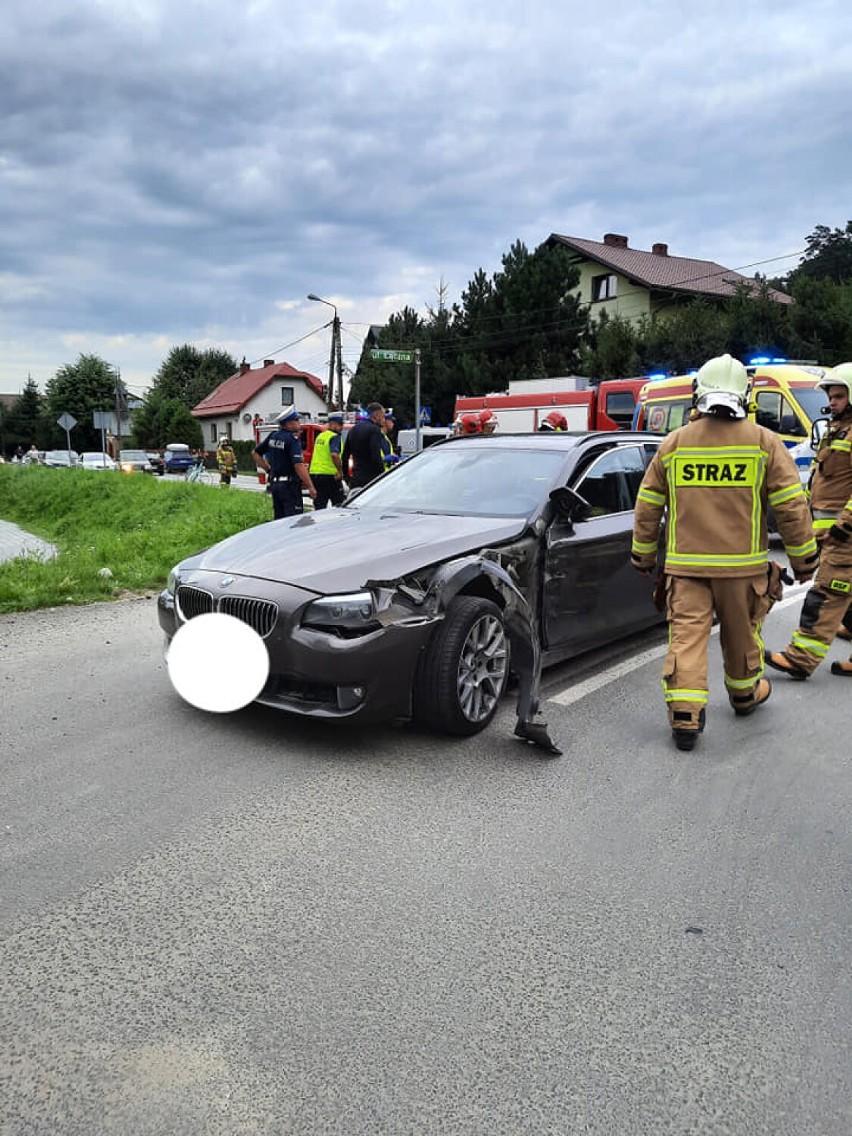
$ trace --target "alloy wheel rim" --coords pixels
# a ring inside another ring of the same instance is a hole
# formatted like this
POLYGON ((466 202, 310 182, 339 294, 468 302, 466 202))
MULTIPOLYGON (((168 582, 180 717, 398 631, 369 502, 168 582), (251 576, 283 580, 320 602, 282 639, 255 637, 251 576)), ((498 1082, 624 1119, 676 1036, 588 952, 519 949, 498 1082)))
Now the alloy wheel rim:
POLYGON ((465 718, 472 723, 481 722, 491 714, 503 690, 508 662, 508 654, 505 630, 500 619, 492 614, 482 615, 472 626, 463 644, 458 667, 457 686, 460 709, 465 718))

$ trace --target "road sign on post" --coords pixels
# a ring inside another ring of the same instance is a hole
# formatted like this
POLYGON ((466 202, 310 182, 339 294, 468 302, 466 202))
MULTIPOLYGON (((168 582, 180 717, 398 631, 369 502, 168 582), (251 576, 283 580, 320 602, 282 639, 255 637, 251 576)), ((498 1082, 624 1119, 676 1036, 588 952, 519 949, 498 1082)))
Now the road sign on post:
POLYGON ((415 447, 417 453, 421 448, 420 368, 421 357, 419 348, 414 351, 376 348, 370 350, 371 358, 377 361, 397 363, 415 363, 415 447))
POLYGON ((70 431, 77 425, 77 421, 69 412, 63 412, 57 420, 57 423, 66 433, 67 450, 70 464, 71 456, 70 431))
POLYGON ((382 349, 371 349, 371 358, 378 361, 405 363, 409 363, 414 361, 414 353, 410 351, 382 349))

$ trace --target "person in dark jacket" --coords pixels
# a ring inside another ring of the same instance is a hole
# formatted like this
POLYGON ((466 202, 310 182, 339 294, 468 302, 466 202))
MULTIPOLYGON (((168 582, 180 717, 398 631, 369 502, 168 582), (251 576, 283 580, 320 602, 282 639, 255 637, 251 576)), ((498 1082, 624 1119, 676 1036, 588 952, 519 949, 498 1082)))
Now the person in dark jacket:
POLYGON ((291 405, 275 418, 279 428, 261 441, 253 451, 253 457, 256 466, 267 474, 273 504, 274 520, 303 513, 302 487, 306 490, 313 501, 316 497, 316 491, 309 474, 303 455, 299 437, 300 415, 291 405))
POLYGON ((383 438, 384 438, 383 426, 385 410, 382 404, 374 402, 367 406, 368 417, 356 423, 349 432, 343 447, 342 462, 344 477, 348 475, 350 457, 353 465, 353 473, 348 478, 350 489, 361 488, 385 471, 383 438))

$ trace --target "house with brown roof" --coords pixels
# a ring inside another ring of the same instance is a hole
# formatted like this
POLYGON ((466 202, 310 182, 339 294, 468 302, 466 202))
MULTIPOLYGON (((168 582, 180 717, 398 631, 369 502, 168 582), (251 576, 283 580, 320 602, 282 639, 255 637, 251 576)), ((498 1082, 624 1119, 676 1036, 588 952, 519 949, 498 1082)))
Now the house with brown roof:
MULTIPOLYGON (((650 251, 630 248, 627 236, 608 232, 601 242, 557 234, 550 234, 546 245, 567 248, 580 271, 580 284, 577 293, 584 304, 588 303, 593 319, 605 311, 609 316, 617 314, 633 322, 644 316, 656 316, 698 296, 717 301, 733 296, 739 286, 756 287, 755 280, 712 261, 670 255, 667 243, 654 243, 650 251)), ((792 298, 774 288, 769 295, 780 304, 790 303, 792 298)))
POLYGON ((224 381, 191 410, 192 415, 201 423, 206 449, 214 449, 223 436, 235 441, 255 439, 254 425, 256 420, 270 424, 285 406, 294 405, 305 421, 318 421, 326 415, 325 391, 322 382, 317 376, 294 368, 288 364, 265 359, 262 367, 254 369, 245 361, 241 363, 239 371, 224 381))

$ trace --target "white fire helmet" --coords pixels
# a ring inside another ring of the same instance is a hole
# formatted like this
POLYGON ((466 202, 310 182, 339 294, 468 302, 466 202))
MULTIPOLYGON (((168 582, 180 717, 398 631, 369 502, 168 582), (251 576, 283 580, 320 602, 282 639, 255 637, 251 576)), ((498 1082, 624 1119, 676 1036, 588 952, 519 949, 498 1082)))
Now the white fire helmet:
POLYGON ((821 381, 816 385, 827 392, 831 386, 842 386, 846 388, 850 403, 852 403, 852 362, 846 362, 840 364, 833 368, 828 370, 821 381))
POLYGON ((705 413, 715 408, 725 408, 733 418, 745 418, 747 411, 747 401, 749 385, 748 374, 744 365, 729 354, 709 359, 698 371, 694 381, 695 405, 699 412, 705 413))

